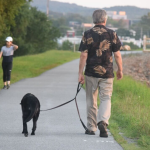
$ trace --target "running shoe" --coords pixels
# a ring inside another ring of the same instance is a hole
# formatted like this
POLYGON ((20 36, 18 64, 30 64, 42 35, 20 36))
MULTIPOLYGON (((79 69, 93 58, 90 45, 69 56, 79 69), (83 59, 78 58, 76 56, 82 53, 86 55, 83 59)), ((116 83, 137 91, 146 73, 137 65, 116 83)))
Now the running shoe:
POLYGON ((10 87, 9 83, 7 86, 7 89, 11 88, 10 87))
POLYGON ((7 87, 8 86, 4 85, 3 89, 7 89, 7 87))

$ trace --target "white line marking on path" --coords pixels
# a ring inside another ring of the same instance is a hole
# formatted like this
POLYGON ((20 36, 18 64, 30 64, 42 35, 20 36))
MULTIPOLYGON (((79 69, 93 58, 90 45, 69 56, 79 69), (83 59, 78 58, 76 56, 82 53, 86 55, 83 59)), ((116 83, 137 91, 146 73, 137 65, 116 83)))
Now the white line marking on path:
MULTIPOLYGON (((99 142, 104 143, 114 143, 114 141, 102 141, 96 140, 96 143, 101 143, 99 142)), ((84 140, 82 141, 87 142, 89 140, 84 140)), ((95 141, 91 141, 89 142, 93 142, 95 141)))

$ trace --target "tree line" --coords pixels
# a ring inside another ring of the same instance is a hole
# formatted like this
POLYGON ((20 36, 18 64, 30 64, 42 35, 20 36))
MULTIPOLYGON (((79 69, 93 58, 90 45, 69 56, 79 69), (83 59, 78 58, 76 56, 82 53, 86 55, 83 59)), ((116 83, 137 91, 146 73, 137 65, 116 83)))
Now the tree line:
POLYGON ((136 33, 136 38, 139 39, 139 38, 143 38, 143 35, 147 35, 145 36, 150 37, 150 12, 146 15, 142 16, 140 22, 137 23, 132 25, 131 28, 131 29, 135 30, 137 34, 136 33))
POLYGON ((5 38, 8 36, 12 36, 14 40, 14 42, 18 45, 20 50, 16 51, 15 55, 23 55, 43 52, 49 49, 55 48, 57 43, 57 39, 60 35, 59 30, 55 27, 52 24, 51 20, 47 18, 46 14, 42 12, 37 10, 35 7, 31 7, 30 4, 30 0, 1 0, 0 1, 0 46, 3 46, 5 43, 5 38))

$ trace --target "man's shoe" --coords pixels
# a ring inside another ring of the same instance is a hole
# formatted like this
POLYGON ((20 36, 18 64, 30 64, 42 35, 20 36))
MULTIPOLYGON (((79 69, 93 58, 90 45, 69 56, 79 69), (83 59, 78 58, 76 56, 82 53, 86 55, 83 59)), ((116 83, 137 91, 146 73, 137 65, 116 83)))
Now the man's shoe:
POLYGON ((7 89, 11 88, 10 87, 9 83, 7 86, 7 89))
POLYGON ((100 131, 100 137, 108 137, 107 128, 107 124, 103 121, 102 121, 98 123, 98 127, 100 131))
POLYGON ((8 86, 4 85, 3 89, 7 89, 7 87, 8 86))
POLYGON ((95 135, 95 132, 93 131, 87 130, 86 129, 85 134, 91 135, 95 135))

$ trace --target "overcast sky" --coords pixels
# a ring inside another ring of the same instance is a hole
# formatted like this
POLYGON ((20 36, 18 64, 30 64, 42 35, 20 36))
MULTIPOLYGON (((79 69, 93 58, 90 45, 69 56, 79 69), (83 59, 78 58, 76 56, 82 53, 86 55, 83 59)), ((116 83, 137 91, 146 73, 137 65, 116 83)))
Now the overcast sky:
POLYGON ((124 5, 136 6, 142 8, 149 8, 150 10, 150 0, 101 0, 103 1, 99 0, 52 0, 55 1, 66 2, 73 3, 83 6, 97 8, 109 7, 114 6, 126 6, 124 5))

